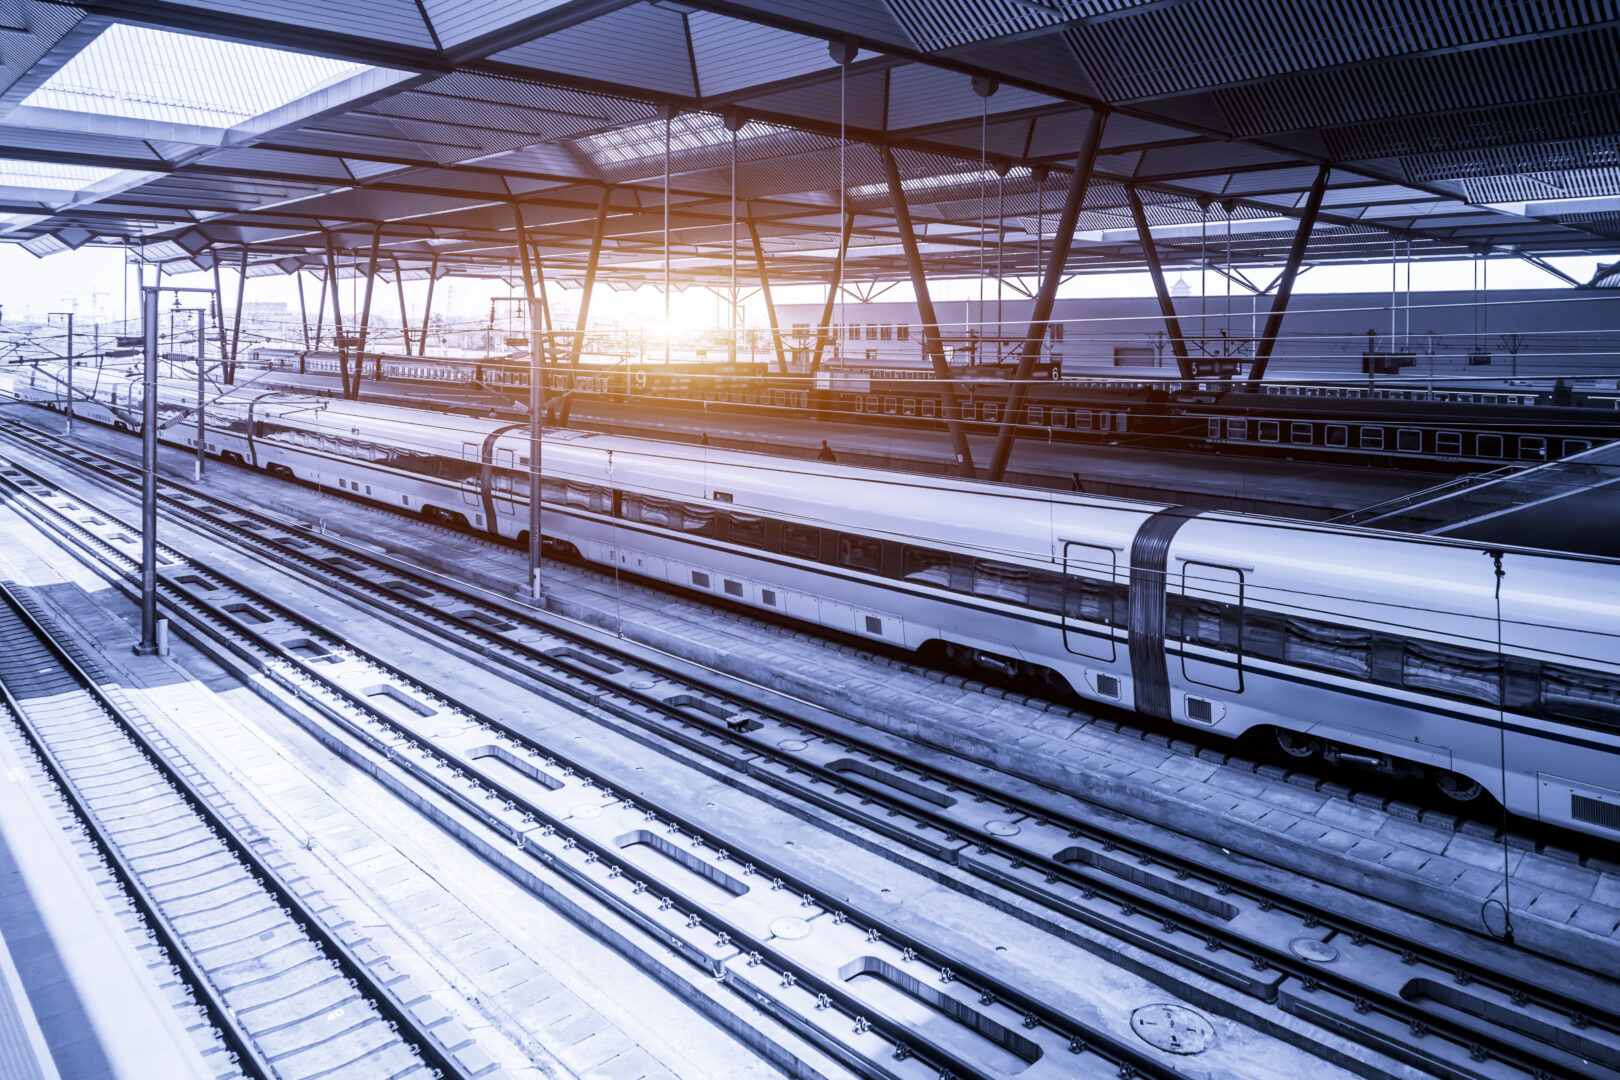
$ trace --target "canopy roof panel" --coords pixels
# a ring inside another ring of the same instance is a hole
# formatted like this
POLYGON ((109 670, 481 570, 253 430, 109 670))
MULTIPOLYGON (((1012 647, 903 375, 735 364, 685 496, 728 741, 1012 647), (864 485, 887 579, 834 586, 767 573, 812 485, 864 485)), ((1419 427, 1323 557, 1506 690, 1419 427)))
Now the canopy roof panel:
POLYGON ((1230 228, 1234 262, 1282 263, 1314 178, 1330 166, 1321 217, 1305 255, 1309 262, 1387 259, 1393 245, 1415 257, 1615 255, 1620 229, 1620 0, 1268 0, 820 0, 487 0, 479 5, 442 0, 18 0, 22 31, 0 40, 0 235, 41 254, 91 244, 131 244, 175 271, 221 259, 266 273, 324 265, 329 234, 347 266, 376 239, 390 272, 508 275, 517 259, 517 208, 549 275, 582 277, 599 206, 606 206, 601 277, 625 285, 663 278, 666 212, 674 283, 728 283, 735 235, 744 279, 753 280, 752 223, 776 283, 827 280, 845 214, 853 214, 849 277, 885 281, 907 274, 880 147, 891 146, 930 274, 975 275, 988 252, 1008 275, 1038 273, 1091 113, 1108 113, 1068 272, 1140 268, 1144 256, 1126 192, 1135 187, 1166 266, 1192 268, 1230 228))

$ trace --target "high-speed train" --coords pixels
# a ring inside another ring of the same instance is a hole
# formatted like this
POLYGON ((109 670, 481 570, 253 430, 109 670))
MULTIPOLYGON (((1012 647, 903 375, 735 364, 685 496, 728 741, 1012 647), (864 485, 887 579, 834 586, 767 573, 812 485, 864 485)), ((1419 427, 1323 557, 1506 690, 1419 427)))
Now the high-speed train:
MULTIPOLYGON (((1092 701, 1120 704, 1159 720, 1234 737, 1257 731, 1299 758, 1324 757, 1403 777, 1426 778, 1457 800, 1489 792, 1520 816, 1620 839, 1620 562, 1186 508, 820 463, 565 430, 549 430, 541 453, 545 538, 587 561, 875 642, 934 651, 1005 673, 1037 677, 1092 701)), ((208 404, 207 452, 387 506, 526 542, 529 441, 520 425, 242 387, 208 404)), ((131 428, 138 426, 139 381, 102 372, 80 414, 131 428)), ((16 389, 23 398, 57 402, 60 373, 42 366, 16 389)), ((175 421, 196 392, 182 380, 160 386, 162 412, 175 421)), ((194 447, 195 426, 188 420, 164 428, 165 441, 194 447)))

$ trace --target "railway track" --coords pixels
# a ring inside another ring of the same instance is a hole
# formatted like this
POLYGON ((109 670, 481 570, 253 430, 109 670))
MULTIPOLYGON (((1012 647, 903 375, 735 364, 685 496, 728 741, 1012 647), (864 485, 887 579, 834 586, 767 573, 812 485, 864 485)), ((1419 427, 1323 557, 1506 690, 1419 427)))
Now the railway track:
POLYGON ((172 977, 206 1020, 204 1058, 217 1075, 283 1080, 325 1076, 404 1078, 463 1075, 446 1054, 416 1026, 407 1009, 284 876, 285 865, 254 849, 242 818, 213 786, 159 731, 91 674, 78 650, 58 643, 40 611, 0 582, 0 684, 6 725, 21 740, 61 798, 65 820, 87 841, 116 883, 121 899, 169 964, 172 977))
MULTIPOLYGON (((635 730, 644 740, 674 743, 709 760, 719 776, 745 772, 800 805, 808 803, 899 844, 956 888, 979 895, 990 885, 1041 905, 1033 920, 1061 933, 1061 919, 1072 919, 1428 1070, 1454 1078, 1538 1075, 1604 1076, 1620 1066, 1614 1014, 1578 992, 1517 983, 1482 964, 1470 964, 1175 859, 1100 827, 1005 795, 988 771, 977 777, 923 771, 847 736, 683 679, 534 616, 318 535, 292 530, 268 517, 224 506, 199 491, 166 496, 171 513, 305 574, 430 635, 455 640, 485 664, 635 730)), ((101 469, 129 469, 112 460, 71 448, 101 469)))

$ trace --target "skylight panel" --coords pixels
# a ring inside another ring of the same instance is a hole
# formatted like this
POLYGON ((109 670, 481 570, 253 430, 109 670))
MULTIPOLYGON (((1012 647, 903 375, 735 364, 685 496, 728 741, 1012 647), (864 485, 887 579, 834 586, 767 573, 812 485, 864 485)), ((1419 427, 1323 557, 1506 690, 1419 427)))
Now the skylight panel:
POLYGON ((0 159, 0 186, 20 187, 58 191, 76 191, 101 182, 117 174, 119 170, 75 165, 0 159))
MULTIPOLYGON (((665 123, 661 118, 610 130, 581 138, 576 143, 590 159, 600 165, 642 160, 662 156, 665 148, 665 123)), ((670 120, 669 149, 675 154, 729 144, 732 135, 718 115, 703 113, 683 113, 670 120)), ((748 120, 736 133, 740 143, 782 131, 777 126, 748 120)))
POLYGON ((22 106, 159 122, 229 129, 366 70, 368 66, 267 48, 114 23, 23 100, 22 106))

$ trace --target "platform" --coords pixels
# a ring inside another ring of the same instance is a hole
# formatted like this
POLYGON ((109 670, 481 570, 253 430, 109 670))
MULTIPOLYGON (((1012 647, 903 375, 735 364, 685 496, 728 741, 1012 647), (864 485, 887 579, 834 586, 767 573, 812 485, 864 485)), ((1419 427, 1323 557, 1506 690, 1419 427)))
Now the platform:
POLYGON ((1620 444, 1610 443, 1555 462, 1511 473, 1483 483, 1436 490, 1430 497, 1398 502, 1355 518, 1354 524, 1482 542, 1541 548, 1605 558, 1620 558, 1620 444))

